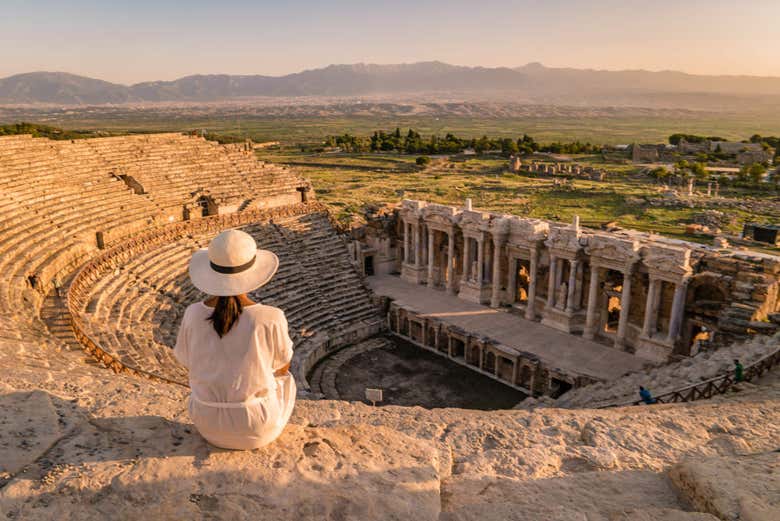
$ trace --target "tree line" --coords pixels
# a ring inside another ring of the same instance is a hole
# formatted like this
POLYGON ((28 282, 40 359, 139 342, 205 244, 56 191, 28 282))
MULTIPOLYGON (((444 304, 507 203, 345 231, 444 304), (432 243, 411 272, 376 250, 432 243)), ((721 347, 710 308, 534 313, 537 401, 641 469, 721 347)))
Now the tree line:
POLYGON ((513 154, 539 152, 580 154, 600 152, 601 148, 588 142, 555 142, 547 144, 540 144, 526 134, 519 138, 492 138, 485 136, 478 138, 462 138, 448 132, 444 137, 434 135, 424 137, 418 132, 410 128, 407 133, 402 133, 399 127, 393 131, 376 130, 371 136, 359 136, 348 134, 327 136, 324 143, 325 147, 338 147, 347 152, 397 152, 407 154, 424 154, 428 155, 461 153, 470 149, 478 154, 498 152, 507 157, 513 154))

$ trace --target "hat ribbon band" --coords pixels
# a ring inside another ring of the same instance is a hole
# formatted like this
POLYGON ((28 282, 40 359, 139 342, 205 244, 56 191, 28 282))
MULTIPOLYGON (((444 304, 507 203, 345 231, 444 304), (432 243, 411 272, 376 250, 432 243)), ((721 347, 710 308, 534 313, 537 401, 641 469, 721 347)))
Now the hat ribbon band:
POLYGON ((237 266, 223 266, 210 262, 210 267, 215 271, 219 273, 226 274, 235 274, 243 272, 249 269, 254 265, 257 256, 253 256, 253 258, 248 262, 244 264, 237 266))

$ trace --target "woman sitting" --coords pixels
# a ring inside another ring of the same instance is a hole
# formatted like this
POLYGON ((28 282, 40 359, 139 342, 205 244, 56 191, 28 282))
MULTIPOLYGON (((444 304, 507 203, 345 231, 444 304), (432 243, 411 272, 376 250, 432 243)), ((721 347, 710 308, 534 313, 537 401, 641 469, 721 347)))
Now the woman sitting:
POLYGON ((193 285, 211 297, 187 307, 181 323, 174 352, 177 359, 188 369, 191 392, 189 411, 191 418, 201 435, 212 444, 222 448, 247 450, 261 447, 274 441, 281 433, 289 419, 295 402, 296 387, 289 368, 293 352, 286 317, 280 309, 253 302, 246 294, 268 283, 276 272, 279 262, 274 252, 258 249, 251 235, 237 230, 227 230, 213 239, 207 248, 195 252, 188 268, 193 285))

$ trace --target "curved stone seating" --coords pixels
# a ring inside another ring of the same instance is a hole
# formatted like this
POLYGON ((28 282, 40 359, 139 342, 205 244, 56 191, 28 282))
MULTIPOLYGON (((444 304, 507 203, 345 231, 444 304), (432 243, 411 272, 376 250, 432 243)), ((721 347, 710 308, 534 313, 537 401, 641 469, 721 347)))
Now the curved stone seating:
POLYGON ((345 242, 337 236, 327 216, 316 203, 270 211, 221 216, 177 224, 117 246, 84 267, 71 285, 72 302, 70 306, 75 328, 100 348, 99 359, 108 365, 119 369, 126 368, 182 383, 186 380, 186 375, 171 356, 179 321, 187 305, 205 297, 191 285, 186 272, 192 250, 206 246, 211 237, 223 228, 239 226, 254 236, 259 246, 273 251, 280 257, 280 269, 272 281, 252 296, 259 301, 282 308, 286 312, 296 352, 293 364, 301 386, 306 389, 306 374, 319 358, 344 344, 377 332, 381 323, 368 291, 349 259, 345 242))
POLYGON ((162 209, 174 208, 182 201, 190 200, 199 195, 207 196, 216 203, 239 206, 247 200, 259 196, 267 199, 273 197, 282 199, 287 204, 294 203, 295 189, 301 185, 301 179, 280 169, 266 169, 254 159, 252 152, 216 146, 202 138, 177 134, 159 134, 148 136, 135 136, 90 140, 94 150, 105 162, 116 170, 116 174, 130 176, 143 186, 145 194, 162 209), (257 175, 258 168, 262 168, 262 175, 257 175))
POLYGON ((44 295, 50 290, 54 279, 64 280, 68 274, 104 248, 149 229, 186 218, 185 207, 193 205, 199 195, 208 195, 219 207, 220 212, 293 204, 302 199, 298 188, 309 186, 294 173, 256 161, 251 151, 216 144, 201 138, 172 133, 66 141, 56 141, 24 135, 0 137, 0 192, 5 196, 0 203, 0 313, 19 315, 19 322, 29 324, 37 314, 44 295), (121 177, 133 174, 146 183, 143 194, 121 177), (223 209, 224 201, 236 199, 223 209))
MULTIPOLYGON (((23 136, 0 137, 0 187, 5 197, 0 205, 0 315, 17 330, 38 334, 41 325, 35 321, 45 294, 52 289, 52 282, 56 277, 61 282, 84 261, 99 254, 101 248, 175 219, 181 219, 183 205, 192 201, 192 193, 182 193, 180 188, 193 177, 207 191, 216 186, 236 196, 244 192, 246 198, 255 199, 266 193, 286 193, 291 202, 301 195, 295 190, 303 181, 288 172, 285 179, 271 175, 275 171, 256 161, 251 153, 240 153, 241 165, 230 163, 237 154, 213 143, 174 134, 73 141, 54 141, 23 136), (145 171, 155 178, 154 193, 139 194, 119 178, 126 170, 145 171), (195 175, 203 171, 200 181, 195 175)), ((132 363, 142 367, 172 367, 170 376, 181 377, 163 344, 171 344, 171 323, 163 321, 153 335, 133 335, 139 324, 153 320, 152 305, 158 303, 145 291, 128 306, 106 308, 121 317, 120 331, 105 331, 86 328, 109 351, 133 357, 132 363)), ((156 280, 147 281, 189 302, 195 294, 176 285, 174 274, 159 270, 156 280)), ((116 361, 99 347, 88 347, 94 356, 109 365, 116 361)), ((176 307, 164 300, 162 308, 177 322, 176 307)), ((108 299, 125 289, 107 281, 108 299)), ((279 202, 266 201, 270 207, 279 202)))

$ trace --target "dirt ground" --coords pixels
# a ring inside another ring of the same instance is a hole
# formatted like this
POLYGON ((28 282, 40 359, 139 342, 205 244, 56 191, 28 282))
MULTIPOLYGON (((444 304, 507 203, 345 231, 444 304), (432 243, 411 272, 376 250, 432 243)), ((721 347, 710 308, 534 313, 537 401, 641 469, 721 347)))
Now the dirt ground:
POLYGON ((384 405, 421 406, 427 408, 449 407, 490 410, 511 408, 526 396, 522 393, 488 377, 461 366, 445 358, 398 339, 391 339, 391 347, 372 350, 356 356, 343 365, 336 380, 336 386, 342 399, 353 401, 365 401, 365 387, 382 387, 384 394, 384 405))

